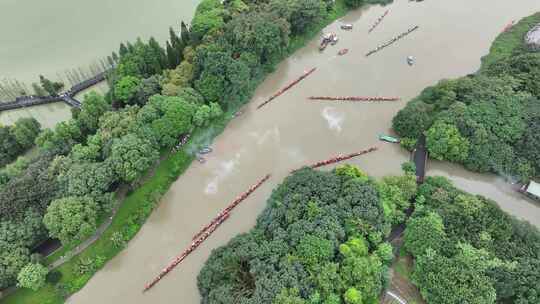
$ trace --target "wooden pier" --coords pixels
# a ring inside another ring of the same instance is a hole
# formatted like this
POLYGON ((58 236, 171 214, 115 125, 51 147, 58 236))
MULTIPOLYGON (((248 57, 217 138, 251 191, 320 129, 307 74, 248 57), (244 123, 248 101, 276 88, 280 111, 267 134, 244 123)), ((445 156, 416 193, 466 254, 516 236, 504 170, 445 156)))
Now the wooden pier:
POLYGON ((93 77, 73 86, 68 90, 59 95, 53 96, 23 96, 17 97, 14 101, 4 102, 0 102, 0 112, 10 110, 48 104, 56 102, 63 102, 72 107, 81 108, 81 102, 75 99, 74 96, 82 91, 91 87, 106 79, 107 71, 100 73, 93 77))

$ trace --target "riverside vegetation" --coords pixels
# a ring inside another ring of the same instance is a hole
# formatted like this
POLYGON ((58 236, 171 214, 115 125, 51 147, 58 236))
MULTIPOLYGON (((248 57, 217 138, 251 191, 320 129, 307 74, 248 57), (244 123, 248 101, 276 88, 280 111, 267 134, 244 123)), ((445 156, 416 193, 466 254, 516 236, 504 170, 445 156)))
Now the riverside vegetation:
POLYGON ((512 303, 529 304, 538 303, 540 271, 540 233, 538 229, 503 212, 494 201, 458 190, 444 177, 430 177, 417 189, 413 169, 400 176, 386 177, 378 181, 369 177, 355 166, 346 165, 329 172, 322 172, 306 168, 293 174, 274 190, 256 224, 250 232, 238 235, 223 247, 215 249, 199 274, 198 285, 205 304, 229 303, 359 304, 364 303, 379 303, 379 296, 389 282, 388 269, 393 257, 393 247, 386 241, 391 228, 406 221, 404 249, 415 258, 412 280, 419 288, 427 303, 447 304, 462 303, 486 304, 491 303, 512 303), (406 220, 405 212, 413 199, 415 210, 410 219, 406 220))
POLYGON ((538 80, 540 76, 540 53, 527 48, 524 43, 524 36, 534 25, 540 23, 540 12, 522 20, 506 32, 500 34, 494 42, 488 55, 482 59, 482 65, 478 73, 452 80, 443 80, 436 85, 425 89, 420 95, 408 103, 406 107, 397 114, 393 121, 393 129, 404 138, 403 142, 408 148, 412 147, 419 136, 425 133, 427 140, 427 147, 432 158, 463 164, 469 170, 480 172, 493 172, 525 182, 540 175, 540 88, 538 80))
POLYGON ((357 7, 363 1, 282 0, 260 1, 229 1, 205 0, 198 6, 191 25, 182 24, 180 36, 171 28, 169 41, 163 49, 155 39, 121 44, 119 52, 111 54, 117 65, 108 77, 110 91, 105 97, 94 93, 86 96, 82 108, 73 112, 73 118, 39 134, 36 140, 38 152, 24 159, 24 164, 4 178, 0 187, 0 289, 16 284, 38 290, 21 289, 2 301, 6 303, 61 303, 66 296, 82 288, 87 281, 134 236, 168 187, 187 167, 193 158, 189 151, 168 152, 184 134, 193 133, 189 146, 195 149, 220 132, 239 106, 248 101, 255 87, 280 60, 301 46, 324 26, 347 11, 346 3, 357 7), (99 239, 80 254, 47 275, 44 284, 41 264, 49 264, 90 236, 115 206, 119 208, 110 226, 99 239), (46 260, 30 250, 47 237, 60 238, 64 247, 46 260), (126 198, 115 193, 124 188, 129 190, 126 198))

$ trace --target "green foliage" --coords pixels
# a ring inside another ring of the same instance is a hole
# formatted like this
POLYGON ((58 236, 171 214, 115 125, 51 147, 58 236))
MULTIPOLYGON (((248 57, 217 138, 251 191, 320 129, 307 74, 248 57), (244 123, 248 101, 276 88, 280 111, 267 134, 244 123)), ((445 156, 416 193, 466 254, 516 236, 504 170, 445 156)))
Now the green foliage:
POLYGON ((200 41, 207 33, 221 29, 225 24, 223 19, 224 11, 219 4, 214 2, 220 2, 215 0, 208 0, 201 2, 193 19, 191 25, 191 33, 193 41, 200 41), (206 7, 206 2, 212 2, 212 9, 210 6, 206 7))
POLYGON ((109 190, 111 186, 116 180, 116 176, 111 162, 107 161, 108 162, 89 163, 77 162, 70 165, 66 172, 59 175, 58 180, 61 184, 65 185, 65 196, 84 196, 88 195, 92 197, 97 198, 101 195, 109 190))
POLYGON ((523 38, 528 31, 534 26, 540 22, 540 13, 536 13, 532 15, 524 18, 508 30, 502 33, 496 38, 491 47, 488 55, 483 57, 481 70, 492 66, 496 62, 500 60, 511 56, 518 51, 523 51, 523 38))
POLYGON ((375 252, 375 253, 385 265, 390 265, 393 259, 394 258, 392 245, 389 243, 381 243, 377 248, 375 252))
POLYGON ((140 86, 141 82, 139 78, 132 76, 128 75, 121 78, 116 84, 114 89, 115 95, 117 99, 125 104, 135 104, 136 100, 135 98, 140 86))
POLYGON ((151 127, 154 132, 161 147, 171 147, 177 142, 180 135, 188 133, 194 128, 193 124, 194 116, 196 116, 197 106, 184 100, 179 97, 171 97, 156 95, 151 97, 148 103, 148 107, 154 107, 161 116, 161 118, 155 120, 151 123, 151 127))
POLYGON ((409 151, 413 151, 415 148, 417 143, 417 139, 404 137, 400 139, 400 146, 409 151))
POLYGON ((428 147, 432 157, 464 164, 466 168, 480 172, 492 172, 513 176, 524 182, 540 174, 539 149, 536 140, 540 132, 538 128, 538 99, 540 95, 540 88, 537 80, 540 75, 540 54, 529 52, 523 44, 523 37, 528 30, 540 21, 540 14, 537 13, 520 21, 509 30, 503 33, 494 41, 489 55, 482 59, 482 67, 478 73, 453 80, 443 80, 436 85, 425 89, 420 95, 407 104, 393 119, 393 129, 404 138, 402 145, 409 150, 412 146, 412 139, 417 139, 421 134, 428 133, 428 147))
POLYGON ((364 5, 364 0, 345 0, 346 5, 353 8, 356 8, 362 5, 363 3, 364 5))
POLYGON ((337 167, 336 167, 335 171, 338 176, 343 176, 349 178, 356 179, 363 182, 367 182, 369 180, 369 176, 359 168, 355 166, 348 164, 344 164, 346 165, 341 165, 337 167))
POLYGON ((18 219, 22 218, 27 210, 32 209, 40 212, 44 212, 51 200, 55 197, 58 187, 55 177, 48 171, 51 158, 49 155, 41 154, 29 165, 25 172, 7 182, 0 190, 0 219, 18 219))
POLYGON ((0 168, 11 162, 28 149, 33 146, 35 140, 40 130, 40 125, 35 118, 19 118, 14 124, 13 126, 4 126, 0 125, 0 168))
POLYGON ((425 130, 429 128, 433 122, 432 105, 426 103, 418 99, 414 99, 413 101, 409 102, 405 108, 399 111, 397 115, 393 119, 392 125, 394 130, 403 137, 414 139, 419 138, 425 130))
POLYGON ((423 198, 422 203, 409 221, 405 234, 405 245, 408 251, 412 253, 416 260, 413 278, 427 301, 437 303, 519 303, 536 303, 538 289, 536 277, 540 270, 538 261, 540 253, 540 232, 534 227, 511 217, 499 209, 495 203, 482 197, 470 195, 456 189, 444 178, 430 178, 419 189, 419 197, 423 198))
POLYGON ((300 297, 298 288, 293 288, 291 289, 283 289, 276 297, 272 303, 277 304, 307 304, 308 302, 300 297))
POLYGON ((469 151, 469 143, 467 139, 461 136, 458 130, 455 126, 441 122, 437 122, 427 131, 426 140, 428 151, 433 158, 441 160, 445 159, 456 162, 462 162, 467 158, 469 151))
MULTIPOLYGON (((360 303, 370 303, 377 298, 382 289, 383 267, 382 256, 388 264, 391 247, 379 245, 381 240, 370 243, 362 235, 371 240, 378 238, 371 236, 382 232, 386 225, 374 217, 375 213, 382 214, 382 208, 376 194, 375 185, 370 181, 357 178, 343 178, 334 172, 320 172, 305 168, 296 172, 274 191, 265 210, 258 218, 256 227, 250 233, 237 236, 226 246, 215 250, 200 273, 198 279, 198 286, 205 303, 222 303, 231 299, 246 303, 262 303, 269 301, 276 303, 341 303, 346 295, 360 303), (347 226, 354 221, 359 226, 354 229, 347 226), (359 291, 355 294, 346 291, 352 288, 359 291), (370 245, 378 249, 370 252, 370 245)), ((344 169, 351 172, 356 170, 344 169)))
POLYGON ((444 225, 441 217, 437 213, 429 212, 425 215, 420 217, 416 216, 410 219, 407 224, 407 229, 405 230, 404 243, 406 250, 414 256, 420 256, 425 254, 430 249, 439 252, 445 242, 448 242, 444 229, 444 225))
POLYGON ((42 75, 39 76, 41 86, 49 95, 56 96, 64 86, 65 85, 61 82, 55 82, 51 81, 42 75))
POLYGON ((139 178, 158 158, 158 151, 147 140, 140 138, 132 134, 129 134, 114 140, 111 149, 111 158, 110 156, 111 165, 114 169, 116 174, 125 182, 132 182, 139 178))
POLYGON ((19 273, 17 277, 18 282, 18 286, 31 289, 35 291, 43 287, 46 281, 46 277, 48 273, 48 270, 44 265, 31 263, 23 267, 19 273))
POLYGON ((413 174, 407 174, 403 176, 392 176, 384 177, 381 182, 378 183, 378 189, 386 218, 390 220, 394 224, 402 223, 405 219, 405 211, 410 208, 410 203, 416 192, 416 176, 413 174))
POLYGON ((22 149, 26 150, 34 145, 35 138, 36 138, 40 131, 40 125, 38 121, 34 118, 20 118, 14 124, 11 131, 18 145, 20 145, 22 149))
POLYGON ((344 299, 346 304, 360 304, 364 303, 362 299, 362 296, 360 292, 355 288, 350 288, 345 292, 344 299))
POLYGON ((77 119, 84 133, 87 134, 95 133, 98 128, 99 119, 105 112, 110 110, 110 106, 108 102, 100 95, 93 91, 84 96, 84 101, 82 104, 81 110, 78 115, 77 119))
POLYGON ((29 250, 25 247, 16 245, 12 243, 8 243, 0 240, 0 288, 6 288, 10 286, 15 283, 17 276, 19 272, 29 261, 29 250))
POLYGON ((465 247, 453 258, 448 258, 444 256, 438 255, 434 251, 429 249, 425 254, 419 257, 416 262, 413 277, 414 282, 420 286, 421 293, 427 302, 434 303, 448 304, 455 303, 473 303, 482 304, 495 303, 496 297, 496 292, 489 277, 484 274, 490 261, 486 261, 485 252, 475 250, 471 247, 465 247))
MULTIPOLYGON (((91 170, 112 164, 112 148, 115 142, 130 134, 146 140, 157 149, 171 144, 186 132, 199 132, 193 125, 193 117, 200 106, 206 103, 210 108, 210 116, 215 118, 211 123, 210 133, 221 132, 226 120, 217 101, 225 108, 232 109, 247 101, 255 86, 277 61, 303 44, 326 24, 344 14, 345 10, 341 2, 330 10, 323 22, 315 24, 319 19, 310 12, 303 21, 315 18, 305 25, 305 35, 292 37, 293 45, 288 45, 289 36, 281 35, 279 47, 261 51, 261 45, 256 46, 260 57, 247 48, 240 53, 235 51, 244 47, 252 36, 241 36, 238 45, 230 45, 234 38, 224 35, 221 29, 235 18, 242 18, 251 13, 250 21, 262 35, 260 41, 264 44, 270 36, 275 34, 276 27, 272 23, 267 33, 256 16, 271 16, 282 32, 291 26, 267 8, 266 3, 256 2, 228 1, 223 4, 219 1, 205 1, 196 14, 208 13, 211 18, 216 16, 212 10, 221 10, 224 25, 208 30, 204 37, 198 37, 182 22, 181 36, 172 35, 167 51, 159 46, 153 38, 146 43, 139 39, 134 43, 121 44, 119 56, 113 53, 113 59, 118 67, 108 76, 111 92, 107 97, 118 111, 108 111, 100 101, 89 111, 86 118, 77 110, 73 119, 51 130, 42 131, 37 141, 40 147, 38 160, 30 163, 28 167, 4 180, 6 188, 0 187, 0 220, 4 221, 3 215, 13 217, 13 223, 25 217, 22 211, 32 207, 37 216, 28 216, 29 222, 37 222, 53 198, 64 197, 69 188, 83 190, 76 185, 97 185, 90 195, 100 199, 108 194, 98 195, 108 182, 102 183, 101 178, 93 179, 87 174, 70 186, 60 176, 66 174, 74 167, 73 174, 88 164, 91 170), (194 106, 175 105, 164 107, 146 104, 146 100, 159 91, 162 83, 167 84, 167 80, 159 78, 166 68, 176 68, 179 62, 183 65, 171 82, 175 86, 171 94, 194 106), (132 76, 141 80, 133 100, 139 107, 123 105, 115 96, 116 84, 126 76, 132 76), (217 98, 204 100, 200 93, 206 98, 213 94, 211 79, 206 81, 210 88, 203 88, 199 93, 189 86, 206 77, 212 73, 224 76, 216 86, 217 98), (205 49, 215 47, 224 53, 214 61, 206 62, 205 49), (194 48, 199 42, 204 44, 198 46, 196 59, 194 48), (176 129, 168 127, 167 123, 180 127, 176 129), (65 156, 65 160, 54 157, 59 154, 65 156), (261 65, 261 57, 268 61, 261 65), (171 113, 167 118, 162 120, 166 113, 171 113), (162 119, 160 124, 153 122, 162 119)), ((22 290, 7 299, 7 303, 16 302, 60 303, 64 297, 81 288, 95 271, 102 266, 104 258, 109 259, 121 249, 111 244, 111 233, 118 231, 127 240, 133 237, 155 205, 157 200, 170 184, 186 167, 193 158, 182 152, 168 158, 157 168, 156 175, 131 195, 121 207, 107 233, 82 254, 59 268, 63 275, 57 288, 47 285, 35 294, 22 290), (93 261, 97 265, 84 274, 76 273, 74 265, 79 261, 93 261)), ((356 213, 366 215, 366 221, 347 220, 347 231, 360 231, 372 240, 380 240, 382 234, 374 230, 388 227, 383 221, 376 202, 376 192, 367 192, 365 208, 357 208, 356 213)), ((24 233, 25 245, 43 237, 43 230, 28 224, 28 235, 24 233)), ((315 219, 323 208, 314 201, 308 215, 315 219)), ((327 303, 340 303, 340 293, 325 295, 327 303)), ((358 196, 352 195, 347 198, 347 202, 357 202, 358 196)), ((9 231, 22 232, 21 226, 15 229, 10 225, 9 231)), ((109 190, 113 192, 120 183, 114 182, 109 190)), ((352 183, 346 189, 363 188, 352 183)), ((332 227, 337 227, 333 220, 326 223, 332 227)), ((9 232, 6 239, 16 235, 9 232)), ((327 4, 331 1, 320 1, 327 4)))
POLYGON ((415 175, 416 171, 416 167, 414 163, 415 162, 409 161, 408 162, 404 162, 401 166, 402 169, 405 174, 408 174, 415 175))
POLYGON ((43 220, 45 225, 49 231, 50 235, 55 237, 61 240, 63 244, 68 244, 71 242, 82 239, 92 234, 96 228, 97 213, 99 209, 98 206, 93 199, 86 197, 66 197, 52 202, 48 208, 43 220))
POLYGON ((50 129, 46 129, 42 132, 39 135, 36 139, 36 143, 40 148, 46 152, 53 153, 65 153, 69 151, 72 146, 81 141, 83 135, 79 125, 76 120, 72 119, 67 121, 61 122, 55 126, 54 131, 50 129))
POLYGON ((166 72, 166 80, 163 86, 163 94, 169 96, 178 96, 181 89, 189 86, 193 78, 193 64, 185 60, 177 66, 174 70, 170 70, 166 72))

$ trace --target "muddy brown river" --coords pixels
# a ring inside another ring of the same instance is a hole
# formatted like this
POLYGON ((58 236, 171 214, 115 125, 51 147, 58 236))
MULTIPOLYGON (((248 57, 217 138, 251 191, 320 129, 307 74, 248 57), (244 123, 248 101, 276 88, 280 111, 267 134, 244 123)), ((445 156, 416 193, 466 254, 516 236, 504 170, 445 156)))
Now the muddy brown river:
MULTIPOLYGON (((337 46, 331 46, 322 54, 317 50, 318 38, 280 64, 259 88, 241 116, 234 120, 212 145, 214 151, 205 164, 194 163, 173 185, 142 229, 123 251, 94 276, 84 289, 71 297, 68 303, 172 303, 193 304, 201 302, 195 282, 197 275, 212 249, 225 244, 237 234, 248 231, 254 224, 273 188, 294 168, 341 153, 347 153, 379 145, 380 151, 351 161, 374 176, 400 173, 400 164, 410 156, 397 145, 378 142, 377 134, 388 132, 395 113, 424 88, 443 78, 457 77, 476 71, 480 64, 480 57, 486 54, 492 41, 507 23, 540 10, 540 2, 536 0, 506 1, 478 0, 429 0, 419 3, 400 0, 385 8, 377 6, 353 12, 325 29, 339 33, 340 40, 337 46), (141 292, 146 282, 150 280, 191 242, 191 237, 233 199, 267 173, 273 173, 272 178, 236 209, 230 218, 205 242, 178 267, 146 294, 141 292), (305 99, 311 95, 398 95, 404 101, 374 104, 309 102, 305 99), (293 89, 260 110, 255 109, 258 103, 313 66, 319 67, 317 71, 293 89), (420 29, 388 48, 368 58, 364 56, 367 51, 415 25, 419 25, 420 29), (377 29, 368 35, 366 30, 387 8, 391 11, 377 29), (339 30, 340 23, 354 23, 354 30, 349 32, 339 30), (416 56, 417 62, 412 68, 405 63, 408 55, 416 56), (340 48, 349 48, 350 52, 342 57, 335 56, 340 48)), ((540 206, 511 191, 509 186, 495 176, 473 174, 455 166, 431 162, 429 173, 448 176, 461 188, 497 200, 503 209, 540 227, 540 206)))

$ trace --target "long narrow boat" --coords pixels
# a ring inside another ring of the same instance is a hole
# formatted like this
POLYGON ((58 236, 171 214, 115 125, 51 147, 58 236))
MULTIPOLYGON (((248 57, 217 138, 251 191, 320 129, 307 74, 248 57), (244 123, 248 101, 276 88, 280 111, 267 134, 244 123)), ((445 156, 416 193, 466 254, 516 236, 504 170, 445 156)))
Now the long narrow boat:
POLYGON ((307 99, 313 100, 334 101, 363 101, 367 102, 382 101, 398 101, 401 99, 398 97, 393 97, 371 96, 339 96, 335 97, 327 96, 311 96, 307 99))
POLYGON ((159 273, 159 275, 155 277, 152 281, 145 285, 143 292, 146 292, 156 284, 166 275, 179 264, 191 253, 197 248, 231 215, 227 213, 217 222, 213 225, 197 240, 192 242, 190 246, 187 248, 178 256, 166 267, 159 273))
POLYGON ((251 186, 248 190, 243 193, 235 198, 235 200, 231 203, 223 210, 207 225, 202 228, 198 233, 194 235, 192 239, 195 240, 198 238, 220 219, 224 214, 228 214, 237 206, 256 190, 258 188, 269 179, 271 175, 269 173, 255 184, 251 186))
POLYGON ((420 28, 418 27, 420 26, 415 26, 411 28, 388 41, 387 42, 380 45, 374 49, 365 54, 366 58, 367 57, 380 51, 385 48, 389 46, 408 35, 413 32, 420 28))
MULTIPOLYGON (((352 154, 343 155, 341 154, 331 158, 321 161, 315 163, 307 166, 308 167, 314 169, 324 166, 336 163, 350 159, 356 157, 373 152, 378 150, 378 148, 376 147, 371 147, 371 148, 357 152, 351 153, 352 154)), ((300 169, 301 168, 293 170, 290 172, 294 172, 300 169)))
POLYGON ((368 33, 370 33, 381 23, 384 18, 388 13, 390 11, 386 10, 384 14, 377 19, 376 21, 368 31, 368 33))
POLYGON ((304 74, 292 82, 270 97, 265 101, 258 106, 257 109, 261 108, 290 89, 304 79, 314 72, 316 69, 316 67, 308 71, 304 72, 304 74))
POLYGON ((152 281, 145 285, 143 292, 147 291, 160 281, 160 280, 177 266, 203 242, 224 222, 228 219, 233 209, 244 200, 259 187, 270 178, 269 174, 255 184, 251 186, 248 190, 240 195, 214 218, 209 224, 205 226, 193 237, 191 245, 187 248, 163 269, 152 281))

